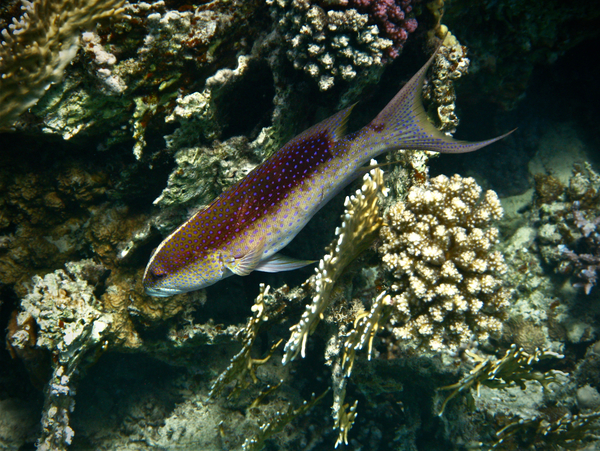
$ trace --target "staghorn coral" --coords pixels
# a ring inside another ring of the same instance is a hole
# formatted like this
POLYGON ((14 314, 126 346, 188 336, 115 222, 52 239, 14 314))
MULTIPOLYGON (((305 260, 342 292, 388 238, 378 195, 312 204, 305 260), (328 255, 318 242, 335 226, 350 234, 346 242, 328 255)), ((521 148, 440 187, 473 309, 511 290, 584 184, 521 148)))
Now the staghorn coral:
POLYGON ((254 359, 251 355, 251 351, 258 334, 261 324, 269 319, 267 313, 266 299, 268 299, 270 286, 260 285, 260 293, 256 299, 252 309, 254 315, 249 319, 245 328, 241 331, 243 334, 242 340, 243 346, 239 353, 232 358, 230 364, 222 374, 216 379, 211 388, 208 397, 212 398, 219 394, 228 383, 235 381, 236 385, 230 396, 247 386, 246 376, 249 375, 254 383, 257 383, 256 371, 256 367, 265 363, 269 360, 276 348, 281 344, 282 340, 278 341, 271 349, 266 357, 262 359, 254 359))
POLYGON ((299 323, 291 328, 292 333, 284 349, 283 364, 291 361, 300 353, 304 358, 306 342, 309 335, 313 332, 327 307, 330 303, 330 296, 335 283, 349 263, 372 242, 382 223, 379 213, 377 193, 379 189, 383 184, 383 171, 377 168, 364 176, 364 183, 360 190, 357 190, 355 195, 346 198, 342 226, 336 229, 336 238, 329 248, 329 253, 320 261, 315 275, 308 281, 315 293, 311 303, 307 305, 299 323))
POLYGON ((345 327, 341 324, 339 336, 343 336, 343 345, 339 349, 332 370, 332 378, 334 391, 333 395, 334 399, 332 408, 334 421, 334 427, 338 432, 335 448, 341 443, 348 444, 348 433, 354 424, 357 414, 358 400, 351 406, 345 402, 347 380, 351 374, 357 352, 361 350, 368 343, 368 361, 372 356, 372 346, 375 335, 384 326, 391 309, 391 297, 382 291, 374 300, 370 310, 359 312, 356 316, 352 329, 347 333, 343 333, 345 327))
MULTIPOLYGON (((382 220, 379 214, 378 195, 379 188, 383 185, 383 171, 376 167, 363 177, 364 183, 354 196, 346 197, 342 226, 336 230, 337 237, 329 247, 329 253, 320 261, 315 275, 310 278, 305 285, 309 285, 314 293, 312 301, 307 306, 299 322, 290 329, 292 333, 284 349, 283 364, 290 362, 300 353, 304 358, 306 341, 324 315, 332 301, 335 284, 349 263, 373 241, 382 224, 382 220)), ((357 314, 353 328, 346 335, 345 314, 333 321, 340 329, 338 335, 331 337, 327 358, 332 366, 332 377, 334 392, 333 413, 335 428, 338 432, 336 447, 341 443, 348 443, 348 433, 352 426, 356 417, 357 401, 351 406, 345 403, 346 383, 351 373, 356 353, 368 343, 368 354, 370 359, 373 339, 378 330, 382 327, 390 307, 389 297, 382 293, 374 301, 369 312, 362 311, 357 314)), ((388 194, 385 188, 383 194, 388 194)), ((377 163, 372 159, 371 164, 377 163)))
POLYGON ((395 338, 414 348, 425 343, 432 351, 447 350, 452 352, 473 340, 486 341, 490 333, 500 332, 512 291, 504 286, 502 276, 507 270, 502 254, 492 249, 498 241, 498 230, 490 226, 491 221, 501 218, 503 211, 496 193, 488 190, 481 199, 481 189, 474 179, 455 175, 451 178, 439 176, 424 184, 411 187, 405 201, 396 203, 386 215, 386 224, 381 230, 382 244, 379 249, 385 267, 392 272, 393 280, 391 286, 394 309, 390 320, 391 330, 395 338))
POLYGON ((498 440, 492 445, 491 449, 500 449, 513 450, 515 445, 512 441, 516 438, 520 438, 519 444, 530 449, 595 449, 599 438, 598 431, 599 426, 600 412, 596 412, 574 415, 570 412, 557 419, 543 415, 528 419, 517 418, 496 433, 498 440), (586 443, 591 443, 591 448, 581 448, 586 443))
POLYGON ((368 360, 371 360, 372 354, 372 346, 375 335, 384 325, 390 312, 392 303, 391 298, 386 292, 382 292, 374 301, 370 311, 366 312, 362 312, 357 315, 352 330, 346 335, 343 347, 342 366, 342 371, 345 377, 350 377, 352 370, 356 353, 361 350, 368 342, 368 360))
POLYGON ((119 17, 123 12, 124 0, 88 0, 76 1, 36 0, 30 1, 24 0, 22 7, 24 12, 19 20, 13 18, 13 23, 1 32, 3 40, 0 44, 0 103, 2 107, 0 114, 0 128, 9 128, 20 114, 33 105, 40 99, 51 84, 57 82, 62 78, 65 67, 73 60, 79 47, 79 39, 81 31, 94 28, 100 19, 119 17))
POLYGON ((254 436, 245 440, 242 446, 242 450, 247 451, 258 451, 264 448, 264 441, 268 439, 272 436, 284 430, 285 427, 296 418, 304 414, 308 411, 315 405, 327 394, 328 390, 317 396, 313 393, 310 400, 304 400, 300 406, 294 409, 292 405, 288 405, 287 410, 276 412, 273 418, 269 421, 261 425, 259 432, 254 436))
POLYGON ((378 77, 381 70, 387 62, 397 56, 408 36, 417 26, 416 20, 404 17, 411 10, 410 1, 396 2, 392 0, 353 0, 322 5, 308 0, 266 0, 270 5, 277 29, 288 46, 287 56, 293 62, 295 69, 302 69, 318 82, 319 90, 324 91, 332 88, 338 80, 352 80, 359 75, 367 78, 378 77))
POLYGON ((447 403, 457 395, 466 391, 475 386, 478 393, 481 385, 493 388, 502 388, 517 385, 524 390, 526 381, 537 381, 545 388, 552 382, 556 382, 559 375, 566 376, 563 372, 554 369, 544 372, 536 371, 532 366, 543 360, 555 358, 561 359, 565 357, 552 351, 536 349, 533 353, 528 353, 514 343, 501 359, 484 358, 472 352, 466 351, 467 355, 476 363, 475 367, 457 383, 440 388, 443 390, 452 390, 443 403, 438 415, 443 415, 447 403))
POLYGON ((351 407, 348 403, 344 403, 345 397, 345 389, 343 389, 335 399, 333 408, 334 412, 334 421, 335 423, 334 428, 338 430, 338 437, 335 444, 335 449, 342 443, 348 446, 348 433, 352 427, 356 419, 357 414, 356 412, 358 404, 356 400, 351 407))

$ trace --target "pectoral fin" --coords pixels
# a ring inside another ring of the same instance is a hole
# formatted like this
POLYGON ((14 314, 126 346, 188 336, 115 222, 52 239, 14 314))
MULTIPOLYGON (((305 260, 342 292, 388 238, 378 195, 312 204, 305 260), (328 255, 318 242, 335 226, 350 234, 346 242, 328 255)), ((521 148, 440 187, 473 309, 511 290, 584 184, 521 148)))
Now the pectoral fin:
POLYGON ((261 261, 255 269, 255 270, 264 272, 268 272, 272 273, 293 270, 303 267, 310 264, 315 263, 315 261, 311 260, 299 260, 284 256, 280 254, 275 254, 265 260, 261 261))
POLYGON ((224 263, 225 267, 235 274, 241 276, 246 276, 256 269, 263 254, 266 239, 262 238, 259 240, 255 240, 249 247, 247 253, 237 256, 232 256, 224 259, 224 263))

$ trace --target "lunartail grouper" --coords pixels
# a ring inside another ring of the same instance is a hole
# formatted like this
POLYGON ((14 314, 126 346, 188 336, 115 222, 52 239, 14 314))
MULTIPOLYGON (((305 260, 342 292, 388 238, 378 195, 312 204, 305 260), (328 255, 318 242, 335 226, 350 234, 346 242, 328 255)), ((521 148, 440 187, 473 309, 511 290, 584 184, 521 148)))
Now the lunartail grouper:
POLYGON ((233 274, 244 276, 253 271, 275 272, 295 269, 311 263, 288 258, 278 254, 326 203, 358 175, 364 174, 364 168, 372 158, 393 149, 418 149, 449 153, 460 153, 473 151, 499 140, 506 135, 480 142, 457 141, 436 129, 428 120, 421 101, 423 80, 435 54, 396 95, 374 120, 357 132, 345 135, 344 128, 353 107, 346 108, 295 137, 238 183, 230 187, 205 208, 199 211, 167 237, 153 253, 145 271, 143 284, 147 293, 154 296, 168 296, 200 289, 211 285, 233 274))

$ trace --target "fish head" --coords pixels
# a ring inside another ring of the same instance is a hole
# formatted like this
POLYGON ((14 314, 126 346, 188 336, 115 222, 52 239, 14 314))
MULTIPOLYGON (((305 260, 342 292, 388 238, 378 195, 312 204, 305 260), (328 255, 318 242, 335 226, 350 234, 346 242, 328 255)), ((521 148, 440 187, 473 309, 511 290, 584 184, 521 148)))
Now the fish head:
POLYGON ((195 255, 191 253, 184 258, 176 253, 170 252, 164 248, 159 247, 152 256, 145 270, 143 284, 146 294, 159 297, 166 297, 197 290, 210 286, 226 277, 232 275, 231 271, 227 269, 223 263, 223 258, 218 250, 202 255, 195 255))

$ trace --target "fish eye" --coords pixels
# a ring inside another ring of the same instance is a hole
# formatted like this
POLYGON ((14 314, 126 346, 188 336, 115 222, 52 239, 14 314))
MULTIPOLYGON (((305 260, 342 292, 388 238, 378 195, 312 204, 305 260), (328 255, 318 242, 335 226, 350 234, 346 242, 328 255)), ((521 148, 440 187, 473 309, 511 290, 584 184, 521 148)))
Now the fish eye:
POLYGON ((155 279, 160 280, 166 277, 167 275, 167 273, 163 270, 159 268, 149 270, 155 279))

